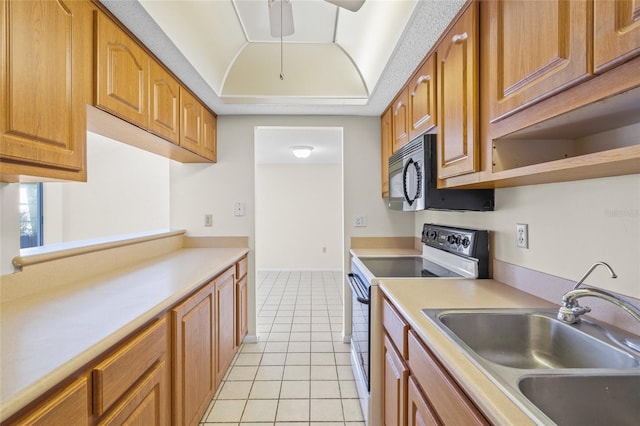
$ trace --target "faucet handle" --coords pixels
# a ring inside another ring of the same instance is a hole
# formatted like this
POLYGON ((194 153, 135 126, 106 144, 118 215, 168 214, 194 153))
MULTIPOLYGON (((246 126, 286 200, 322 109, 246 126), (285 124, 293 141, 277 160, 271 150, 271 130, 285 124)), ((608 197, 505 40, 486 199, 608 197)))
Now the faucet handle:
POLYGON ((580 322, 580 316, 591 311, 591 309, 587 306, 581 306, 576 303, 575 304, 565 303, 559 309, 557 317, 559 320, 569 324, 574 324, 580 322))

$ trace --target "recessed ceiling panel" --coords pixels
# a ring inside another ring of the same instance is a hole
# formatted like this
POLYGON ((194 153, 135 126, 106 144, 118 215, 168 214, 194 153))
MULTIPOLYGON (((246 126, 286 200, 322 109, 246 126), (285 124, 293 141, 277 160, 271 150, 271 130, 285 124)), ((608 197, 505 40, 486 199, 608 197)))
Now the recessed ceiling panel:
POLYGON ((141 4, 187 59, 216 93, 220 93, 225 75, 231 62, 246 43, 246 40, 231 0, 215 1, 164 1, 140 0, 141 4))
MULTIPOLYGON (((310 98, 335 98, 338 104, 340 98, 357 98, 366 99, 368 94, 358 71, 354 65, 339 47, 333 44, 284 44, 283 49, 283 66, 284 80, 280 79, 281 66, 280 43, 252 43, 247 45, 236 59, 226 79, 222 93, 222 99, 248 97, 252 99, 273 97, 310 98)), ((269 103, 274 101, 265 100, 269 103)))

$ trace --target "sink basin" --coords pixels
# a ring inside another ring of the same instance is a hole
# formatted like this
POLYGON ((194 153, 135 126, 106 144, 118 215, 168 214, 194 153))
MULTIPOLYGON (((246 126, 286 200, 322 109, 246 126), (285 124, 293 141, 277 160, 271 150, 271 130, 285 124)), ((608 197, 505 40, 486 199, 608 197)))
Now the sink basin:
POLYGON ((557 320, 557 308, 533 309, 422 309, 423 314, 458 346, 479 369, 515 403, 538 424, 578 425, 635 424, 640 417, 640 352, 626 342, 637 342, 637 337, 609 325, 590 319, 583 319, 581 323, 570 325, 557 320))
POLYGON ((640 418, 640 375, 623 376, 619 375, 587 376, 555 375, 523 377, 519 382, 519 388, 523 395, 532 402, 554 422, 561 425, 637 425, 640 418))
POLYGON ((639 365, 638 360, 622 350, 580 331, 577 327, 563 323, 553 317, 533 312, 477 312, 453 312, 440 314, 438 318, 455 336, 481 357, 499 365, 522 369, 594 368, 632 368, 639 365))

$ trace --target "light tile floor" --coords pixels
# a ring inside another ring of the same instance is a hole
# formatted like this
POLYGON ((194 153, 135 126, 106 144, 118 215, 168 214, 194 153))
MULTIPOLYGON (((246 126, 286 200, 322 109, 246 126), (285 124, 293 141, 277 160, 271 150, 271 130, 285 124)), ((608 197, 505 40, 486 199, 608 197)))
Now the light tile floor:
POLYGON ((257 286, 257 331, 260 343, 243 344, 201 421, 200 425, 307 426, 365 426, 350 363, 350 345, 342 343, 342 274, 338 272, 281 272, 259 272, 257 286))

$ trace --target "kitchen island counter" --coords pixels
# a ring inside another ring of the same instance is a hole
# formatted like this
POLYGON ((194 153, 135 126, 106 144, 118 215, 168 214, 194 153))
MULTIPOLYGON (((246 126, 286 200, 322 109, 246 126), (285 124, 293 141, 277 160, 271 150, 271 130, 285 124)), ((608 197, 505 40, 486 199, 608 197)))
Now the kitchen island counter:
POLYGON ((379 282, 380 287, 389 300, 395 305, 411 327, 437 357, 466 393, 492 423, 500 425, 521 425, 536 423, 523 411, 468 358, 451 339, 442 332, 422 313, 420 309, 461 308, 503 308, 550 307, 554 306, 549 302, 494 280, 435 279, 423 280, 414 280, 384 279, 379 282))
POLYGON ((42 394, 84 367, 93 360, 153 319, 162 315, 176 303, 231 266, 248 252, 248 248, 182 248, 170 253, 132 265, 49 289, 40 289, 37 293, 15 298, 4 297, 0 306, 1 341, 0 352, 0 421, 3 421, 42 394))

